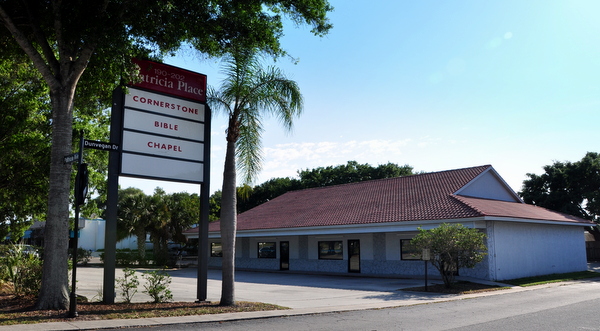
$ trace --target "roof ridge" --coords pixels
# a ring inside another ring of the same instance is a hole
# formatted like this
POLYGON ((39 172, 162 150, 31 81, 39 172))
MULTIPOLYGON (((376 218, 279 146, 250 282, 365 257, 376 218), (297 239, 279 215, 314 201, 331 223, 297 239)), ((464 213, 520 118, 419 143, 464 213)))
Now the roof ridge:
POLYGON ((295 190, 286 192, 285 194, 292 192, 297 192, 310 190, 323 189, 342 186, 351 185, 355 185, 362 184, 367 182, 371 183, 389 180, 396 180, 400 178, 413 178, 417 177, 424 176, 454 172, 463 171, 472 169, 483 168, 487 169, 493 167, 489 164, 485 165, 460 168, 447 170, 428 172, 419 173, 411 175, 383 178, 363 180, 362 181, 346 183, 325 186, 321 186, 302 189, 295 190))

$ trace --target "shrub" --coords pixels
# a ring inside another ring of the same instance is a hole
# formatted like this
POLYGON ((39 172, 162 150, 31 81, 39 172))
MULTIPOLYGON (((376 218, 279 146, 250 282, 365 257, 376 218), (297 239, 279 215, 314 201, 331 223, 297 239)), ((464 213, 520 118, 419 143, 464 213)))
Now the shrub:
POLYGON ((23 251, 19 245, 14 245, 5 251, 0 265, 0 276, 3 281, 11 282, 13 285, 14 294, 18 296, 25 295, 37 295, 41 287, 42 269, 42 263, 38 256, 34 254, 29 254, 23 251))
MULTIPOLYGON (((83 248, 78 248, 77 251, 77 264, 80 265, 87 265, 91 259, 92 250, 87 250, 83 248)), ((69 260, 72 261, 72 250, 70 250, 69 255, 69 260)))
POLYGON ((124 274, 123 278, 117 278, 116 282, 118 286, 121 291, 121 295, 123 296, 125 303, 130 303, 133 297, 137 292, 137 290, 139 283, 137 275, 135 275, 135 270, 130 269, 126 268, 123 270, 124 274))
POLYGON ((419 227, 419 234, 411 240, 411 244, 418 249, 429 249, 431 258, 430 262, 440 273, 446 287, 452 287, 456 272, 461 268, 473 268, 477 264, 482 261, 486 254, 487 248, 485 245, 485 234, 475 229, 465 227, 460 224, 453 224, 443 223, 439 227, 429 230, 424 230, 419 227))
MULTIPOLYGON (((120 266, 130 266, 136 264, 138 261, 138 255, 136 251, 132 251, 129 249, 117 249, 115 253, 116 260, 116 264, 120 266)), ((104 251, 100 253, 100 258, 101 262, 104 262, 105 258, 105 253, 104 251)))
POLYGON ((146 282, 144 286, 145 290, 142 292, 149 295, 153 299, 153 303, 160 303, 169 301, 173 299, 172 293, 169 288, 169 284, 171 283, 171 277, 164 269, 162 270, 149 272, 144 275, 146 282))

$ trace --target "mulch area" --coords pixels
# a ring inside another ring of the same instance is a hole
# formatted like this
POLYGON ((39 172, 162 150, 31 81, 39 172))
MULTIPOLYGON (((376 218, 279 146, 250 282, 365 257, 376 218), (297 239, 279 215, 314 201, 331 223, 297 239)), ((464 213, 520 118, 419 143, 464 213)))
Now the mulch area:
MULTIPOLYGON (((78 314, 76 320, 126 319, 139 318, 215 314, 233 312, 275 310, 287 308, 269 304, 249 302, 237 302, 235 306, 227 307, 218 306, 218 303, 204 302, 200 303, 188 302, 144 303, 121 303, 107 304, 96 302, 78 302, 76 310, 78 314)), ((67 321, 72 321, 67 310, 34 310, 36 298, 31 296, 24 296, 18 297, 0 289, 0 325, 5 325, 67 321)))

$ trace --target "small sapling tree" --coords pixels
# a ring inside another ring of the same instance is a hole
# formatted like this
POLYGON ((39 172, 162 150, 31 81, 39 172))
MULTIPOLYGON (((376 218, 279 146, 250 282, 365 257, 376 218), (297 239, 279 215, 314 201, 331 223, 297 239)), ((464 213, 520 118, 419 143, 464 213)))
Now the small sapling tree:
POLYGON ((123 269, 124 274, 123 278, 119 278, 116 280, 117 284, 121 291, 121 295, 123 296, 125 303, 131 303, 133 296, 137 293, 137 289, 139 285, 138 277, 135 274, 135 270, 128 268, 123 269))
POLYGON ((419 250, 425 249, 429 249, 431 258, 430 262, 440 273, 446 287, 450 288, 454 282, 456 272, 461 268, 472 268, 482 261, 486 254, 487 248, 485 245, 485 239, 486 235, 476 229, 467 228, 461 224, 453 224, 443 223, 438 227, 430 230, 426 230, 419 228, 419 234, 411 240, 411 244, 419 250))
POLYGON ((150 296, 153 300, 153 303, 158 303, 167 302, 173 299, 173 295, 169 288, 171 281, 171 277, 164 269, 162 270, 149 272, 145 273, 144 278, 146 279, 146 283, 144 286, 145 290, 143 292, 150 296))

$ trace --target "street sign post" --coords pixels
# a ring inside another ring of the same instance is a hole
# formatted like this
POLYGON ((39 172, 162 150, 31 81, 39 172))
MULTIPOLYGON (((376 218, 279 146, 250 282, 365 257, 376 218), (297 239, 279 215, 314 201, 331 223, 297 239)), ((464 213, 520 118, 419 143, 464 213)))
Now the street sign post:
POLYGON ((65 164, 78 163, 79 161, 79 152, 75 153, 74 153, 64 156, 63 161, 65 164))
POLYGON ((84 140, 82 145, 86 148, 90 148, 99 150, 110 151, 119 151, 120 147, 119 144, 90 140, 84 140))

